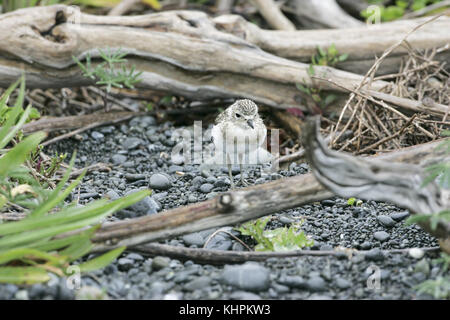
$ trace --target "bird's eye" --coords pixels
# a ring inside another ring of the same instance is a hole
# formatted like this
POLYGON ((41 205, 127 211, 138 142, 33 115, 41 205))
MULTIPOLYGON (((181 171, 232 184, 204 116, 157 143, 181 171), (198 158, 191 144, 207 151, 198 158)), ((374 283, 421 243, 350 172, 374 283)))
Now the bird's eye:
POLYGON ((237 113, 235 114, 236 118, 240 118, 241 116, 241 115, 237 113))

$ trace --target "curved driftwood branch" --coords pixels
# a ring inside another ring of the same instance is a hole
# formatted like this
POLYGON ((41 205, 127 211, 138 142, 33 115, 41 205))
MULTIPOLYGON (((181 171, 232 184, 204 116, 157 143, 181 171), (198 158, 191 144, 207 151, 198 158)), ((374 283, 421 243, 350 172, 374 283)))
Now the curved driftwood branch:
POLYGON ((363 25, 364 23, 356 19, 349 15, 337 4, 335 0, 294 0, 295 8, 299 22, 308 27, 317 28, 337 28, 358 27, 363 25))
MULTIPOLYGON (((354 62, 364 56, 367 62, 373 61, 373 54, 382 50, 385 45, 373 41, 382 33, 388 45, 394 39, 398 41, 413 23, 393 24, 394 30, 380 29, 377 37, 366 28, 351 30, 343 37, 332 34, 327 38, 323 32, 298 31, 292 32, 262 30, 237 16, 222 16, 212 19, 202 12, 190 11, 170 11, 140 16, 98 16, 75 12, 72 7, 58 6, 38 7, 19 10, 0 16, 0 30, 10 30, 0 33, 0 86, 6 87, 25 71, 28 87, 66 87, 92 84, 82 74, 72 59, 72 55, 82 59, 89 53, 95 58, 99 56, 98 48, 122 48, 131 54, 128 60, 143 72, 140 86, 197 99, 227 98, 246 97, 274 107, 285 108, 298 107, 298 98, 302 93, 294 87, 296 83, 304 83, 310 86, 313 82, 308 75, 308 65, 284 58, 309 58, 318 45, 327 46, 334 42, 342 52, 354 52, 354 62), (349 41, 356 38, 366 35, 365 40, 349 41), (363 42, 360 46, 355 42, 363 42)), ((426 26, 413 33, 408 40, 419 48, 439 45, 448 40, 450 36, 442 34, 450 25, 450 19, 442 18, 431 24, 436 26, 430 29, 426 26), (434 32, 433 38, 428 35, 430 31, 434 32)), ((315 67, 317 75, 351 88, 360 83, 363 78, 359 75, 327 67, 315 67)), ((335 91, 341 90, 325 81, 314 80, 314 84, 335 91)), ((382 81, 373 81, 371 90, 378 90, 389 83, 382 81)))
MULTIPOLYGON (((309 121, 304 128, 306 155, 313 168, 314 174, 318 181, 335 194, 344 197, 356 197, 367 200, 387 201, 408 209, 413 213, 422 214, 431 214, 450 209, 450 193, 440 189, 434 182, 422 187, 425 176, 422 167, 403 163, 396 163, 375 159, 369 160, 334 151, 327 148, 319 133, 320 119, 316 118, 309 121)), ((433 231, 428 221, 421 224, 427 231, 446 242, 450 239, 450 223, 441 220, 433 231)), ((450 161, 450 156, 443 154, 443 161, 450 161)))
MULTIPOLYGON (((192 11, 177 11, 130 17, 98 16, 75 12, 69 7, 57 5, 48 7, 39 7, 19 10, 0 16, 0 29, 12 31, 0 34, 0 86, 6 86, 25 70, 28 87, 50 87, 77 86, 91 84, 89 80, 81 76, 81 72, 74 62, 72 56, 82 59, 89 53, 95 58, 99 56, 98 48, 122 48, 133 56, 127 60, 143 72, 139 86, 173 93, 198 99, 246 97, 271 106, 283 108, 297 106, 296 97, 299 93, 294 84, 301 82, 311 85, 312 82, 307 73, 308 65, 288 60, 265 52, 256 46, 234 35, 217 30, 212 21, 205 13, 192 11), (70 23, 71 19, 76 19, 77 24, 70 23)), ((316 71, 325 77, 350 86, 358 84, 362 78, 358 75, 327 67, 319 67, 316 71)), ((379 81, 372 84, 372 89, 378 90, 387 83, 379 81)), ((331 87, 324 81, 323 88, 331 87)))
MULTIPOLYGON (((430 18, 425 18, 393 22, 367 26, 353 27, 348 26, 344 29, 310 30, 294 31, 296 32, 264 30, 236 15, 224 15, 214 18, 216 27, 242 38, 268 52, 286 58, 303 62, 309 62, 312 54, 316 54, 318 45, 324 49, 334 43, 339 53, 349 53, 348 59, 338 64, 338 68, 360 74, 365 74, 373 64, 376 56, 380 56, 389 48, 403 39, 407 33, 430 18)), ((450 27, 450 17, 443 16, 429 24, 424 25, 407 37, 407 41, 413 49, 422 50, 438 47, 444 47, 450 43, 450 36, 447 31, 450 27)), ((399 46, 383 62, 379 69, 377 74, 395 73, 399 71, 400 61, 408 52, 407 47, 399 46)), ((447 61, 450 57, 450 50, 446 49, 435 56, 438 61, 447 61)))

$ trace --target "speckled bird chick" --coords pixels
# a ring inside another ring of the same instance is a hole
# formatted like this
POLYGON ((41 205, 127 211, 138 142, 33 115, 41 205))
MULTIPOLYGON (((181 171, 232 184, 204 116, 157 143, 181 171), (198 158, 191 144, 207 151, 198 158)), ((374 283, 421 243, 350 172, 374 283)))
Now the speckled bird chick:
POLYGON ((269 152, 262 147, 265 141, 267 132, 266 128, 258 113, 258 107, 253 101, 246 99, 238 100, 219 115, 213 128, 211 134, 215 148, 214 163, 227 164, 231 182, 233 188, 234 186, 231 172, 233 164, 239 164, 241 171, 241 184, 247 185, 243 178, 242 169, 244 165, 253 165, 266 163, 271 160, 271 156, 269 152))

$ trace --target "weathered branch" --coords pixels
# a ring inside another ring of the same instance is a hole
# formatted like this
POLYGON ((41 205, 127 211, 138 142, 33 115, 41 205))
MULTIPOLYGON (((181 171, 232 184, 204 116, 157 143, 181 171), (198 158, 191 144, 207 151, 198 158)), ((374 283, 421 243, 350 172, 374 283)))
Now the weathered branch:
POLYGON ((285 17, 278 6, 274 2, 273 0, 250 0, 258 9, 261 14, 272 27, 277 30, 293 31, 296 30, 294 24, 285 17))
MULTIPOLYGON (((344 32, 299 31, 291 32, 262 30, 238 16, 231 15, 209 18, 205 13, 193 11, 170 11, 140 16, 96 16, 83 13, 78 14, 68 7, 59 5, 47 7, 37 7, 19 10, 0 16, 0 30, 11 30, 0 34, 0 86, 6 87, 25 71, 28 87, 67 87, 93 84, 83 76, 71 57, 82 59, 89 53, 96 59, 99 55, 98 48, 121 48, 131 54, 128 60, 143 72, 140 87, 171 93, 197 99, 227 98, 246 97, 274 107, 285 108, 298 107, 297 97, 302 94, 294 87, 298 82, 310 86, 313 82, 308 75, 308 65, 287 59, 309 60, 318 45, 324 47, 335 43, 339 51, 350 53, 349 62, 364 61, 364 67, 355 69, 365 69, 373 61, 372 57, 412 28, 417 22, 393 24, 389 27, 348 29, 344 32), (383 43, 374 40, 381 36, 383 43)), ((444 17, 414 32, 407 40, 418 49, 438 46, 449 41, 449 35, 445 32, 450 26, 450 19, 444 17)), ((327 67, 316 67, 316 74, 352 88, 361 82, 362 76, 327 67)), ((389 83, 382 81, 374 81, 371 90, 378 90, 389 83)), ((324 89, 339 90, 328 83, 314 81, 324 89)), ((399 50, 394 53, 400 55, 408 52, 399 50)))
MULTIPOLYGON (((433 182, 423 186, 425 175, 421 167, 409 164, 384 161, 377 159, 370 160, 356 157, 334 151, 327 148, 319 133, 320 120, 317 118, 308 122, 304 129, 305 136, 304 140, 307 158, 312 166, 314 174, 320 183, 337 195, 344 197, 356 197, 367 200, 387 201, 408 209, 413 213, 422 214, 434 214, 450 208, 450 193, 442 190, 433 182)), ((427 231, 444 241, 449 241, 450 233, 450 223, 441 220, 434 231, 428 221, 421 224, 427 231)), ((442 161, 450 161, 450 157, 441 150, 442 161)))
MULTIPOLYGON (((328 251, 316 250, 295 250, 283 252, 251 252, 229 251, 219 250, 197 249, 155 243, 151 243, 134 247, 130 250, 146 255, 155 256, 161 255, 184 261, 187 260, 192 260, 198 263, 219 264, 228 263, 243 263, 249 261, 264 261, 270 258, 284 258, 306 256, 328 256, 343 257, 350 256, 357 252, 364 255, 367 251, 360 251, 353 249, 349 249, 345 251, 335 250, 328 251)), ((394 253, 407 253, 410 249, 394 249, 390 250, 383 250, 383 254, 394 253)), ((421 249, 425 251, 432 251, 439 250, 439 247, 428 247, 421 249)))
POLYGON ((363 25, 363 23, 349 15, 337 4, 335 0, 295 0, 294 2, 299 22, 308 27, 313 28, 339 28, 358 27, 363 25))

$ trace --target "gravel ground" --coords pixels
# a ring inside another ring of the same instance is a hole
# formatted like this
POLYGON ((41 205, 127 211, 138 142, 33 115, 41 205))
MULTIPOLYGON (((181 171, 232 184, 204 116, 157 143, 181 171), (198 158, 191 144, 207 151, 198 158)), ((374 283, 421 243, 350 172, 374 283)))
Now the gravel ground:
MULTIPOLYGON (((47 284, 20 287, 13 285, 0 285, 0 299, 70 299, 89 296, 106 297, 113 299, 409 299, 432 298, 426 295, 418 296, 413 287, 424 280, 433 279, 442 273, 440 266, 431 263, 437 253, 427 253, 422 257, 413 258, 407 253, 387 253, 382 250, 437 246, 437 241, 417 226, 405 226, 404 221, 410 213, 390 204, 368 201, 359 206, 348 206, 346 199, 334 198, 273 214, 269 227, 287 226, 304 218, 302 229, 316 242, 310 250, 331 250, 337 246, 371 251, 365 255, 356 253, 351 257, 317 257, 305 256, 297 258, 269 259, 264 262, 220 266, 204 265, 162 257, 149 258, 136 253, 127 252, 107 268, 81 276, 81 290, 75 291, 67 289, 66 279, 54 280, 47 284), (378 289, 369 285, 378 273, 380 281, 378 289)), ((113 163, 112 170, 108 172, 95 171, 88 174, 80 188, 72 196, 84 203, 106 196, 113 199, 143 188, 153 188, 153 194, 131 208, 117 213, 111 220, 133 218, 204 200, 229 189, 230 183, 226 169, 213 170, 209 176, 199 171, 198 166, 172 162, 169 156, 175 144, 170 138, 175 129, 170 122, 158 125, 153 117, 139 117, 119 126, 105 126, 82 134, 80 140, 72 139, 65 140, 47 150, 48 153, 77 151, 77 168, 100 162, 113 163)), ((259 184, 272 180, 306 173, 310 170, 306 163, 293 163, 287 169, 271 175, 258 167, 246 170, 245 177, 250 184, 259 184)), ((164 242, 173 245, 195 248, 203 247, 213 228, 164 242)), ((224 233, 219 233, 208 242, 207 248, 225 250, 244 250, 243 246, 224 233)), ((235 182, 239 182, 239 170, 233 170, 235 182)))

